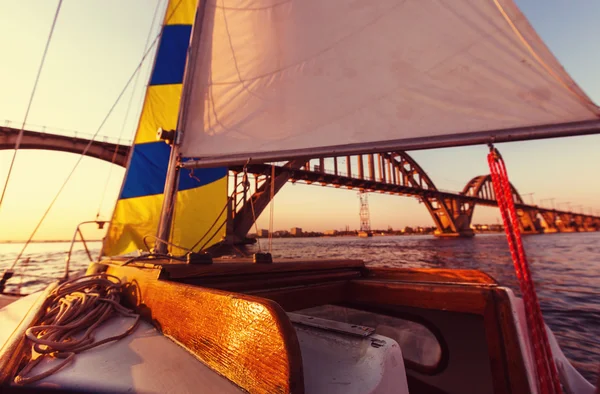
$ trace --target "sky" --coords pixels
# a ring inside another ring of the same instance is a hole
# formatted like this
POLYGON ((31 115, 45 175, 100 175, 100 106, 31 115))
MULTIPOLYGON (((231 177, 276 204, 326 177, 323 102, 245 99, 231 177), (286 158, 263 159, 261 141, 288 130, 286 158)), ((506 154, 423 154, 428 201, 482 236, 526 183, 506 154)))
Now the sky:
MULTIPOLYGON (((102 0, 88 1, 64 0, 46 60, 27 121, 27 128, 71 135, 75 132, 83 136, 95 133, 143 56, 148 38, 157 36, 165 2, 154 0, 102 0)), ((570 202, 571 206, 600 211, 600 184, 598 180, 600 135, 538 141, 497 144, 507 163, 510 179, 527 202, 540 203, 542 199, 555 198, 555 204, 570 202)), ((0 124, 18 128, 23 121, 43 51, 58 2, 47 0, 4 1, 0 2, 0 52, 2 56, 0 71, 0 124)), ((584 0, 516 0, 517 4, 567 71, 596 103, 600 103, 600 51, 596 49, 600 30, 600 1, 584 0)), ((18 154, 5 199, 0 209, 0 240, 26 240, 78 159, 78 155, 60 152, 20 150, 18 154)), ((85 156, 36 235, 36 240, 69 239, 79 222, 96 218, 109 219, 124 176, 125 169, 85 156)), ((288 183, 276 197, 274 204, 274 230, 295 227, 318 231, 359 227, 359 202, 356 191, 288 183)), ((486 160, 487 146, 409 152, 441 190, 460 191, 472 177, 489 173, 486 160)), ((426 209, 417 199, 371 193, 369 197, 372 228, 434 225, 426 209)), ((133 86, 129 87, 98 134, 128 142, 134 134, 152 61, 151 56, 142 66, 133 86)), ((474 219, 475 223, 496 223, 500 218, 495 208, 477 207, 474 219)), ((4 184, 13 150, 0 151, 0 185, 4 184)), ((269 212, 267 208, 258 221, 259 228, 268 228, 269 212)), ((101 238, 100 232, 89 232, 90 237, 101 238)))

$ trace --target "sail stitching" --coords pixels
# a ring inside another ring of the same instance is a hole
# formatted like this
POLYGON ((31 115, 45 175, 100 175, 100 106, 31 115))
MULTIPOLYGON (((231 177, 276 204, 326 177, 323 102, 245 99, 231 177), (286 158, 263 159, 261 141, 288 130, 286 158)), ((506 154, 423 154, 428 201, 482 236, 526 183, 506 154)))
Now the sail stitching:
POLYGON ((521 33, 517 27, 508 15, 498 0, 493 0, 497 8, 520 41, 539 64, 561 85, 578 99, 596 112, 599 109, 589 98, 573 89, 573 87, 565 81, 545 62, 541 58, 521 33))
MULTIPOLYGON (((367 28, 374 25, 382 19, 389 16, 392 11, 404 5, 404 1, 397 4, 372 18, 359 28, 340 38, 336 41, 309 57, 279 68, 270 72, 268 72, 252 77, 243 79, 237 63, 229 29, 227 23, 227 19, 224 12, 224 20, 229 42, 237 72, 238 81, 231 81, 215 82, 211 81, 211 85, 233 85, 241 83, 254 81, 280 73, 284 71, 303 64, 324 54, 334 50, 338 44, 344 41, 349 40, 354 37, 367 28)), ((222 9, 227 10, 227 8, 222 9)))
POLYGON ((294 0, 285 0, 268 6, 258 7, 250 7, 246 8, 236 7, 232 7, 220 6, 215 3, 210 5, 216 9, 228 10, 237 11, 261 11, 274 9, 274 8, 291 3, 294 0))

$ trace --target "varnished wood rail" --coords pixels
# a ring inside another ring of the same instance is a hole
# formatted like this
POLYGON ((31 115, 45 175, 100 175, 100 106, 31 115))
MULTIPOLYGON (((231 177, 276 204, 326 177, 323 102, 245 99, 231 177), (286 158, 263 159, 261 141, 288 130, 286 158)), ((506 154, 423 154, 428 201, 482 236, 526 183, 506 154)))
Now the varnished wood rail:
POLYGON ((238 293, 233 293, 162 280, 158 280, 160 270, 110 265, 105 272, 119 277, 130 284, 125 298, 144 318, 153 322, 162 332, 184 346, 206 365, 250 393, 304 393, 304 386, 301 354, 297 337, 291 323, 283 309, 271 300, 238 293))

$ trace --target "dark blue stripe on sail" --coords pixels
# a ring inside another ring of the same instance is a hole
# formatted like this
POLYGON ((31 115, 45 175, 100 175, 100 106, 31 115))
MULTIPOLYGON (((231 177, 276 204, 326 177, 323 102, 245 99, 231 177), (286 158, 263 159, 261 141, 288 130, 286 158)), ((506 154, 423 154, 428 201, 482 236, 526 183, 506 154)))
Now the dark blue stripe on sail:
POLYGON ((191 31, 192 25, 168 25, 164 27, 159 48, 157 54, 150 85, 154 85, 175 84, 182 83, 191 31))
MULTIPOLYGON (((131 159, 124 186, 120 198, 124 199, 150 195, 163 194, 170 152, 170 146, 160 140, 156 142, 134 145, 131 159)), ((227 167, 217 167, 219 168, 196 169, 192 172, 188 169, 184 169, 180 170, 179 190, 185 190, 205 185, 213 182, 227 175, 227 167)))
POLYGON ((170 147, 162 141, 158 141, 150 143, 134 145, 130 162, 121 196, 122 199, 142 196, 159 194, 163 193, 170 151, 170 147))

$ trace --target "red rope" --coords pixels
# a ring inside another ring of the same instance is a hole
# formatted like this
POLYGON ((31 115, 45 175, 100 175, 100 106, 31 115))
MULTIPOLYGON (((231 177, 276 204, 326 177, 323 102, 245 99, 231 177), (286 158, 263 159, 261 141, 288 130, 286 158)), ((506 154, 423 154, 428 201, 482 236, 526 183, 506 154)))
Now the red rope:
POLYGON ((523 246, 520 231, 519 223, 514 204, 512 188, 509 181, 505 164, 497 149, 491 148, 488 159, 495 194, 502 217, 513 262, 523 298, 530 338, 533 346, 539 389, 542 394, 558 394, 562 393, 557 371, 550 347, 539 303, 523 246))

